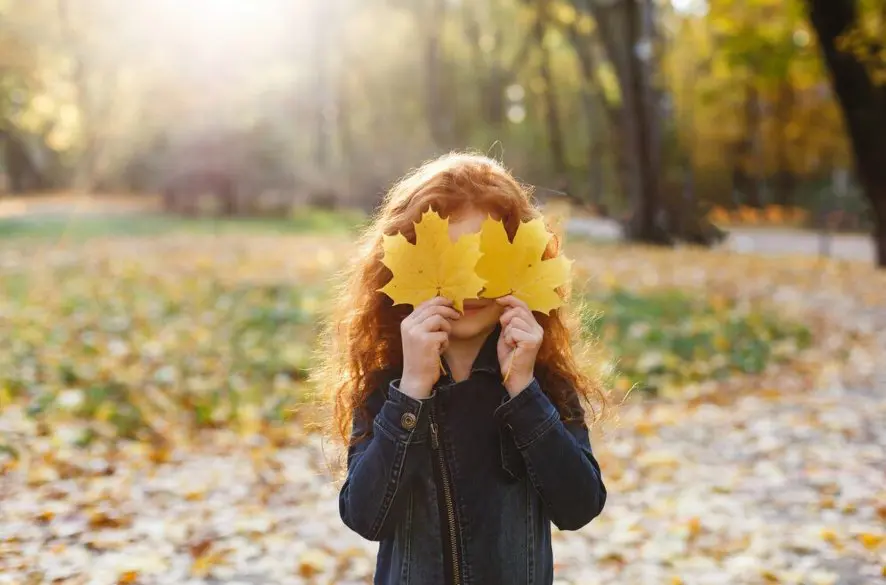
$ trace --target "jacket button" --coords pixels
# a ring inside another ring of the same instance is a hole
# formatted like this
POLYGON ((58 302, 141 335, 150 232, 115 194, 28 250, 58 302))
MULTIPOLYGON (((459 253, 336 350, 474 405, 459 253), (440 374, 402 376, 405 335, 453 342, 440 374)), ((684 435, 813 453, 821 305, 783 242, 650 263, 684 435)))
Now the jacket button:
POLYGON ((405 412, 401 417, 401 425, 404 429, 408 430, 412 430, 416 425, 417 420, 416 415, 410 412, 405 412))

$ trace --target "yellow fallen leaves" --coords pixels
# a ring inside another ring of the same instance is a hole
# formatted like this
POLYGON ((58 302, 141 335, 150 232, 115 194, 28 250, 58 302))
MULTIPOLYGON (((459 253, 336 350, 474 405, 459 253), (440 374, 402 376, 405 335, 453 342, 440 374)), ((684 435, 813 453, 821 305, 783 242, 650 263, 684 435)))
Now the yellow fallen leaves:
POLYGON ((213 568, 221 563, 225 557, 225 553, 222 551, 217 551, 211 550, 206 553, 195 558, 191 566, 191 573, 193 576, 203 578, 209 576, 213 568))
POLYGON ((298 574, 304 578, 311 578, 318 574, 323 572, 328 566, 330 562, 330 556, 323 551, 316 549, 309 549, 302 554, 298 562, 297 569, 298 574))
MULTIPOLYGON (((886 534, 870 532, 860 532, 854 535, 854 539, 869 551, 874 552, 886 543, 886 534)), ((820 533, 821 538, 838 550, 842 549, 844 546, 837 533, 833 530, 828 528, 823 528, 820 533)))
POLYGON ((463 300, 476 297, 495 298, 511 294, 524 301, 533 310, 548 313, 564 303, 557 290, 569 284, 572 261, 560 256, 543 260, 543 255, 552 237, 541 218, 521 223, 511 242, 502 222, 487 217, 478 233, 460 235, 454 242, 449 235, 449 221, 440 217, 433 209, 428 209, 415 224, 415 244, 411 244, 402 233, 383 237, 383 264, 392 271, 392 279, 379 290, 387 295, 397 304, 417 305, 436 296, 443 296, 451 300, 457 310, 463 311, 463 300))
POLYGON ((877 549, 886 541, 886 537, 882 534, 874 534, 865 532, 858 535, 858 539, 865 548, 872 551, 877 549))
POLYGON ((834 545, 838 544, 838 538, 836 533, 831 529, 822 529, 820 534, 822 539, 827 542, 834 545))

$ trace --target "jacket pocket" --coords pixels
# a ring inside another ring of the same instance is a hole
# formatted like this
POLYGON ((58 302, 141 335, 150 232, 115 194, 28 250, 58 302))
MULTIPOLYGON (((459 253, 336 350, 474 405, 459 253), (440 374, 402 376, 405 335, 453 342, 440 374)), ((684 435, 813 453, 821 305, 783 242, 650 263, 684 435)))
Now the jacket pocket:
POLYGON ((516 446, 510 429, 506 427, 502 427, 499 432, 499 436, 501 463, 502 468, 505 473, 510 479, 515 480, 523 478, 526 473, 525 463, 522 456, 516 446))

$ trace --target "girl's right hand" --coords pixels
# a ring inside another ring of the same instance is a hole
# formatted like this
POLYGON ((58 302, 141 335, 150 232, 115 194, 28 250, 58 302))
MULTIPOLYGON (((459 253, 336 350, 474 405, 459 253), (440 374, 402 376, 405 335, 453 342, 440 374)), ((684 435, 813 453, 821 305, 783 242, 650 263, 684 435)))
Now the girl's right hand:
POLYGON ((400 324, 403 348, 403 372, 400 384, 400 391, 415 399, 424 399, 430 396, 433 386, 441 375, 440 356, 448 346, 448 336, 451 329, 450 321, 460 318, 461 314, 453 308, 451 301, 439 296, 419 304, 400 324))

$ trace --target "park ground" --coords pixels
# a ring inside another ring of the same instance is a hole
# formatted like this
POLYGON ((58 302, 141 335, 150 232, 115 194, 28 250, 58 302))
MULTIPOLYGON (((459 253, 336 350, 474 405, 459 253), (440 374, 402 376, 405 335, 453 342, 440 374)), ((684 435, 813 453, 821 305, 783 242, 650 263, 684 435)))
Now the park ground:
MULTIPOLYGON (((81 217, 44 209, 45 214, 9 213, 0 223, 0 583, 283 583, 338 584, 370 582, 376 546, 348 531, 337 517, 339 449, 315 429, 320 416, 307 381, 316 331, 330 277, 352 250, 354 218, 310 211, 284 221, 187 220, 119 214, 81 217)), ((865 262, 804 254, 772 255, 689 249, 663 250, 569 237, 565 252, 576 261, 575 297, 583 301, 582 330, 599 338, 614 402, 608 418, 595 426, 593 443, 610 495, 604 514, 580 531, 554 533, 557 584, 727 584, 866 585, 886 580, 886 295, 886 274, 865 262)))

